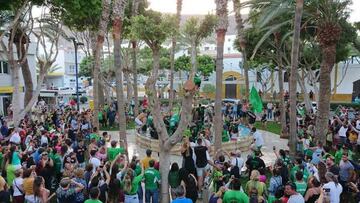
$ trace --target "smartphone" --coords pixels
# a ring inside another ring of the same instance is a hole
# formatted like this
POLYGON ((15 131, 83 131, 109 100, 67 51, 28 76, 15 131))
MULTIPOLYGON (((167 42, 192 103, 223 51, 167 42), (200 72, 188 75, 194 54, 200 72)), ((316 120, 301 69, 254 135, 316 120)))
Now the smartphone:
POLYGON ((276 148, 277 147, 273 146, 273 150, 276 150, 276 148))

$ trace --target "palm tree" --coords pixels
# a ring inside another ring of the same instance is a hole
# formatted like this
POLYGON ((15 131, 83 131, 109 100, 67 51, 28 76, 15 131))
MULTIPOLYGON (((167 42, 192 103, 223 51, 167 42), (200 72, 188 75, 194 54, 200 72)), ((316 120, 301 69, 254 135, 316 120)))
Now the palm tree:
MULTIPOLYGON (((122 143, 127 143, 126 134, 126 126, 125 107, 124 103, 123 82, 123 67, 121 63, 121 37, 122 25, 122 21, 124 17, 124 13, 125 5, 127 1, 125 0, 115 0, 113 3, 113 27, 114 49, 114 65, 116 68, 115 72, 116 78, 116 90, 118 109, 119 132, 119 138, 124 142, 122 143)), ((129 86, 129 83, 126 84, 129 86)))
MULTIPOLYGON (((173 86, 174 80, 174 74, 175 60, 176 42, 176 34, 173 35, 172 39, 171 56, 170 61, 171 59, 170 66, 170 95, 169 108, 171 112, 173 108, 174 97, 175 99, 174 84, 173 86)), ((177 30, 179 30, 181 17, 182 1, 183 0, 177 0, 177 4, 176 21, 176 26, 177 30)))
POLYGON ((297 95, 296 97, 297 89, 297 76, 298 68, 299 60, 298 62, 299 56, 300 36, 302 15, 304 0, 296 0, 295 20, 294 25, 294 32, 292 41, 291 62, 291 68, 289 88, 290 98, 289 96, 290 102, 290 140, 289 144, 290 148, 290 152, 292 152, 294 156, 296 151, 297 133, 297 128, 296 121, 297 123, 296 111, 297 95))
POLYGON ((244 35, 244 27, 243 20, 241 14, 241 5, 240 0, 233 0, 233 5, 235 13, 235 17, 237 33, 237 43, 242 53, 243 65, 245 81, 245 98, 249 99, 248 98, 249 94, 249 82, 248 69, 248 65, 246 59, 247 55, 246 50, 246 41, 244 35))
POLYGON ((222 84, 223 62, 224 45, 225 35, 227 30, 228 24, 228 15, 227 6, 228 0, 215 0, 216 6, 216 14, 218 18, 218 21, 216 29, 217 38, 217 46, 216 69, 216 82, 215 105, 215 115, 214 120, 215 126, 214 124, 215 132, 215 148, 220 149, 222 144, 222 140, 221 138, 223 126, 223 122, 221 109, 222 103, 222 84))
POLYGON ((319 0, 318 8, 314 11, 317 14, 316 19, 317 32, 316 35, 321 49, 322 59, 320 67, 319 92, 318 109, 316 123, 316 127, 315 131, 320 141, 325 142, 328 127, 328 123, 330 108, 331 86, 331 79, 330 74, 335 63, 336 59, 336 46, 340 38, 342 30, 340 24, 339 26, 339 21, 347 17, 346 9, 350 2, 351 1, 345 0, 341 0, 337 1, 333 0, 319 0))
MULTIPOLYGON (((137 85, 138 81, 137 72, 138 74, 137 67, 137 43, 136 39, 132 39, 131 42, 132 50, 131 54, 132 62, 133 83, 134 102, 135 105, 134 110, 134 116, 137 116, 139 112, 138 91, 138 87, 137 85)), ((137 15, 138 15, 139 3, 140 3, 139 0, 133 0, 132 3, 132 12, 131 16, 133 17, 137 15)))
POLYGON ((101 53, 104 41, 107 28, 108 24, 108 20, 110 15, 110 6, 111 0, 102 0, 102 12, 98 27, 99 28, 98 30, 94 52, 94 58, 95 64, 94 62, 93 80, 94 84, 93 85, 94 109, 94 120, 93 118, 94 127, 97 127, 99 130, 99 122, 98 118, 99 110, 99 79, 101 64, 101 53))

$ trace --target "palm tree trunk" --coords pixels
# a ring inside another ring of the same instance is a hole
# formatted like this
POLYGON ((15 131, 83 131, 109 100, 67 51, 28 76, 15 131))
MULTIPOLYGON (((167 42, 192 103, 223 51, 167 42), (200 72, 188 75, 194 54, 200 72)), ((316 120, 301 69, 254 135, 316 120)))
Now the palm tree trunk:
POLYGON ((113 4, 113 13, 114 17, 113 24, 114 51, 114 65, 116 68, 115 72, 116 78, 116 89, 118 109, 119 131, 119 139, 125 142, 123 143, 127 143, 126 132, 126 123, 125 110, 123 90, 123 67, 121 64, 121 41, 122 21, 124 1, 120 0, 116 0, 113 4))
POLYGON ((276 54, 278 70, 279 81, 279 95, 278 93, 279 101, 280 118, 281 130, 281 137, 284 138, 288 137, 288 133, 286 123, 286 116, 285 111, 286 111, 284 99, 284 85, 283 66, 283 62, 281 48, 281 39, 282 37, 280 32, 276 32, 275 34, 274 32, 274 36, 276 48, 276 54))
POLYGON ((137 116, 139 113, 139 108, 138 93, 138 89, 137 82, 138 84, 137 70, 137 56, 136 51, 137 47, 137 43, 134 39, 134 41, 132 41, 132 59, 133 77, 133 82, 134 100, 134 105, 135 103, 134 110, 134 116, 137 116))
MULTIPOLYGON (((171 56, 170 61, 171 59, 170 66, 170 91, 169 100, 170 98, 169 104, 169 108, 171 112, 173 108, 173 103, 175 98, 174 85, 174 69, 175 59, 176 45, 176 41, 177 39, 175 35, 172 39, 171 56)), ((176 22, 176 26, 178 30, 180 26, 181 13, 182 5, 182 0, 177 0, 177 5, 176 22)))
POLYGON ((249 88, 250 90, 249 83, 249 73, 248 75, 249 69, 247 61, 247 57, 246 59, 247 55, 244 47, 244 50, 242 54, 243 54, 243 67, 244 71, 245 85, 245 98, 248 99, 249 99, 249 88))
POLYGON ((99 110, 99 78, 101 63, 101 52, 103 45, 106 31, 108 23, 108 19, 110 14, 110 6, 111 0, 102 0, 102 15, 99 24, 99 30, 98 30, 96 42, 94 54, 94 58, 95 64, 94 62, 93 80, 94 84, 93 85, 94 109, 94 114, 93 125, 99 129, 99 122, 98 118, 99 110))
POLYGON ((245 81, 245 98, 248 99, 249 95, 249 84, 248 67, 246 57, 247 57, 246 50, 246 42, 244 36, 244 27, 242 18, 241 13, 241 5, 240 0, 233 0, 233 4, 235 13, 235 17, 237 32, 237 37, 242 53, 243 65, 245 81))
POLYGON ((129 104, 133 95, 131 82, 130 80, 130 76, 129 71, 126 70, 122 73, 124 74, 124 78, 126 82, 127 86, 126 84, 126 93, 127 91, 126 100, 129 104))
MULTIPOLYGON (((134 105, 135 103, 134 110, 134 116, 137 116, 139 113, 139 108, 138 93, 138 89, 137 82, 138 84, 137 70, 137 41, 133 39, 132 41, 131 39, 132 49, 131 55, 132 61, 133 82, 134 100, 134 105)), ((132 17, 138 15, 139 0, 133 0, 132 3, 132 17)))
POLYGON ((216 30, 217 38, 216 36, 217 43, 217 47, 216 70, 216 82, 215 105, 214 128, 215 132, 215 149, 221 149, 222 141, 222 137, 223 123, 221 107, 222 107, 222 87, 223 59, 224 47, 225 35, 227 30, 228 24, 227 0, 215 0, 216 6, 216 14, 218 18, 217 26, 216 30))
POLYGON ((333 67, 335 63, 336 51, 336 44, 324 47, 322 47, 322 62, 320 68, 320 73, 319 84, 320 82, 319 90, 319 94, 318 105, 318 111, 316 121, 316 129, 315 129, 318 139, 324 143, 326 142, 326 135, 328 127, 329 114, 330 110, 331 85, 331 79, 330 75, 333 67))
POLYGON ((214 119, 215 137, 215 148, 217 149, 221 149, 222 141, 222 137, 223 123, 221 107, 222 107, 222 83, 223 63, 223 59, 224 43, 226 30, 218 30, 217 33, 217 49, 216 70, 216 84, 215 105, 215 115, 214 119))
POLYGON ((290 138, 289 143, 290 153, 295 156, 296 152, 297 132, 297 119, 296 115, 297 95, 296 97, 297 91, 297 80, 299 52, 300 41, 301 23, 302 15, 304 0, 297 0, 296 3, 295 19, 294 26, 294 31, 292 47, 291 58, 291 69, 289 87, 290 110, 289 114, 290 118, 290 138))

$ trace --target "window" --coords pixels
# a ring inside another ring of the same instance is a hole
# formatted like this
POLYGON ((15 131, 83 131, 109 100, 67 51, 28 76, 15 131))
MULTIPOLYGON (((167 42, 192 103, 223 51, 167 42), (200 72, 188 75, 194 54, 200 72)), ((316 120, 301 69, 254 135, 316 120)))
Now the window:
POLYGON ((204 50, 207 51, 209 50, 209 47, 205 47, 204 50))
POLYGON ((232 51, 231 50, 231 47, 228 47, 228 52, 232 51))
POLYGON ((69 73, 75 73, 75 65, 69 65, 69 73))
POLYGON ((8 63, 5 61, 0 61, 0 73, 5 74, 9 74, 8 63))
POLYGON ((262 76, 261 72, 256 72, 256 78, 257 82, 261 82, 262 80, 262 76))
POLYGON ((286 71, 285 73, 284 71, 284 82, 289 82, 290 73, 286 71))

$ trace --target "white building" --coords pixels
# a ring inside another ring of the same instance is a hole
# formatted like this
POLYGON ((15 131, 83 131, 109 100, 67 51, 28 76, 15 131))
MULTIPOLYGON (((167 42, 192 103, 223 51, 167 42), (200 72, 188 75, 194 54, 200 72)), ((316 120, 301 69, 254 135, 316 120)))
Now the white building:
MULTIPOLYGON (((6 53, 0 48, 0 115, 7 115, 7 107, 11 104, 12 100, 13 86, 12 74, 12 70, 9 64, 6 53)), ((36 43, 32 43, 35 41, 31 39, 30 47, 29 45, 27 59, 29 66, 30 70, 34 89, 35 89, 37 85, 36 72, 36 43)), ((24 106, 24 82, 22 73, 20 68, 19 74, 20 90, 20 107, 23 108, 24 106)), ((7 46, 7 39, 6 36, 3 40, 7 46)), ((17 58, 16 52, 14 53, 15 59, 17 58)))
MULTIPOLYGON (((74 46, 71 44, 66 45, 68 46, 64 45, 59 46, 58 54, 55 63, 52 65, 58 67, 54 71, 50 72, 46 78, 45 84, 47 89, 54 87, 58 88, 65 87, 76 88, 76 76, 75 55, 74 46)), ((80 71, 80 65, 81 60, 86 56, 81 50, 78 50, 77 57, 78 67, 78 71, 80 71)), ((86 78, 79 78, 79 87, 82 87, 83 81, 86 78)))

